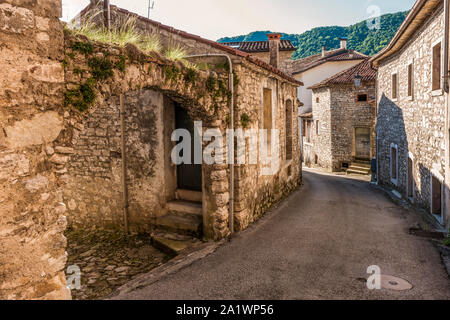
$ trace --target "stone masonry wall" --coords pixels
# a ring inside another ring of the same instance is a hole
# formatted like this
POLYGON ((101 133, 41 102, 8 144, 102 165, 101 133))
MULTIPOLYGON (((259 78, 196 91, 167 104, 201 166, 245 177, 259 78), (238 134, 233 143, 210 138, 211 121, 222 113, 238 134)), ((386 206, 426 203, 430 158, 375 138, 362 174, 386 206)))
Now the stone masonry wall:
POLYGON ((399 53, 385 61, 381 61, 378 72, 378 114, 377 125, 378 145, 379 181, 385 186, 396 189, 406 196, 407 192, 407 166, 409 153, 414 157, 414 178, 415 182, 414 195, 414 201, 417 205, 426 209, 430 209, 431 197, 431 182, 432 172, 445 176, 444 170, 445 166, 445 96, 442 91, 432 92, 432 47, 438 41, 443 39, 444 34, 444 23, 443 8, 440 8, 413 36, 410 41, 399 53), (394 184, 391 180, 390 169, 390 150, 391 144, 398 145, 399 163, 399 175, 398 184, 394 184), (408 97, 407 84, 408 71, 407 66, 413 62, 414 78, 414 90, 413 97, 408 97), (398 99, 392 99, 392 76, 394 72, 398 72, 398 99))
POLYGON ((375 96, 375 82, 371 83, 364 83, 356 91, 353 85, 336 85, 331 87, 331 115, 332 163, 331 167, 333 171, 340 171, 343 162, 351 164, 355 159, 355 128, 369 128, 371 133, 370 140, 370 152, 371 158, 375 156, 376 142, 375 119, 376 121, 375 96), (364 102, 356 102, 357 94, 367 94, 368 101, 364 102))
POLYGON ((333 160, 332 151, 332 117, 333 117, 330 104, 331 100, 331 90, 328 88, 322 88, 314 91, 313 98, 313 122, 311 128, 311 142, 309 145, 311 158, 309 163, 313 166, 331 169, 333 160), (315 163, 315 157, 317 154, 317 166, 315 163), (317 123, 319 127, 317 132, 317 123))
POLYGON ((70 291, 66 286, 64 271, 66 260, 66 240, 63 234, 66 227, 65 211, 55 155, 59 150, 59 143, 63 130, 64 115, 63 100, 64 87, 63 50, 63 28, 58 18, 61 16, 61 0, 24 1, 4 0, 0 2, 0 100, 0 295, 0 299, 71 299, 70 291))
MULTIPOLYGON (((261 168, 256 166, 237 167, 236 179, 242 181, 236 181, 235 198, 236 198, 235 209, 236 215, 235 220, 238 230, 244 229, 262 213, 290 190, 298 186, 301 182, 300 153, 298 137, 293 137, 293 147, 294 159, 290 165, 284 164, 285 150, 283 146, 280 158, 283 168, 275 175, 271 177, 260 177, 261 168), (243 205, 246 200, 249 205, 243 205), (286 177, 289 170, 290 176, 286 177)), ((235 124, 237 128, 242 127, 242 115, 249 116, 251 121, 247 128, 259 128, 261 121, 263 87, 271 88, 274 95, 274 116, 274 127, 281 130, 280 144, 284 144, 285 113, 284 108, 286 100, 290 99, 293 105, 293 109, 297 109, 297 94, 295 90, 296 86, 267 70, 248 62, 237 56, 230 55, 235 65, 235 91, 236 95, 235 108, 236 117, 235 124)), ((216 198, 212 201, 203 201, 204 210, 204 233, 209 238, 219 239, 225 237, 229 233, 228 226, 228 218, 229 192, 227 183, 229 172, 229 166, 225 164, 211 168, 205 165, 203 170, 211 170, 212 184, 208 186, 215 190, 216 198), (215 213, 210 215, 205 214, 209 209, 215 213), (215 230, 213 235, 209 230, 215 230), (214 225, 213 229, 207 227, 214 225), (213 215, 217 219, 211 219, 213 215)), ((178 32, 169 30, 150 23, 145 19, 136 19, 136 28, 149 33, 157 33, 161 40, 164 47, 181 46, 189 54, 224 53, 229 54, 203 42, 188 38, 178 32)), ((112 22, 118 24, 128 18, 127 12, 112 5, 112 22)), ((199 61, 214 64, 224 64, 223 58, 202 59, 199 61)), ((229 118, 222 121, 218 117, 218 127, 225 133, 229 118)), ((294 132, 298 132, 298 124, 296 120, 293 128, 294 132)), ((224 148, 224 153, 228 152, 224 148)))
MULTIPOLYGON (((173 188, 173 177, 169 173, 171 165, 166 156, 171 153, 172 145, 169 139, 174 119, 169 122, 166 118, 175 102, 186 109, 194 121, 203 121, 204 128, 218 128, 224 133, 228 111, 228 93, 220 89, 218 83, 226 81, 223 74, 189 70, 183 64, 170 62, 157 54, 147 56, 129 44, 125 49, 106 44, 94 43, 82 37, 75 38, 68 31, 66 38, 66 100, 71 108, 65 145, 69 157, 64 159, 65 167, 61 169, 65 173, 64 200, 68 203, 70 224, 75 227, 122 228, 123 216, 122 183, 122 163, 119 95, 123 93, 127 163, 127 185, 129 193, 129 213, 130 227, 136 231, 148 231, 151 226, 152 219, 164 213, 166 202, 172 200, 168 189, 173 188), (76 110, 82 105, 78 97, 83 97, 84 85, 88 85, 92 79, 96 80, 93 85, 95 100, 84 110, 76 110), (207 85, 213 78, 215 85, 207 85)), ((220 239, 227 235, 227 222, 220 219, 223 211, 227 211, 228 203, 223 201, 225 191, 214 189, 213 181, 227 185, 227 176, 222 174, 223 165, 204 165, 203 172, 204 182, 204 220, 205 236, 209 239, 220 239)))
POLYGON ((353 85, 333 85, 313 90, 313 121, 311 137, 312 144, 305 143, 310 152, 310 158, 306 160, 312 166, 316 166, 336 172, 342 170, 342 163, 352 163, 355 159, 355 128, 370 128, 371 134, 371 156, 375 155, 376 140, 375 129, 375 107, 373 101, 375 98, 375 83, 363 83, 357 91, 353 85), (368 94, 368 102, 357 102, 356 98, 358 94, 368 94), (317 154, 317 166, 314 159, 317 154))
POLYGON ((263 128, 264 117, 263 112, 263 88, 272 89, 272 129, 279 129, 279 144, 275 146, 279 151, 279 166, 274 175, 263 175, 263 165, 260 158, 257 165, 248 165, 250 152, 259 154, 259 138, 257 139, 258 143, 251 143, 247 139, 247 149, 246 153, 247 165, 236 166, 235 199, 235 224, 236 230, 243 230, 263 215, 271 206, 279 201, 301 185, 302 179, 302 174, 299 138, 297 134, 298 130, 297 89, 293 84, 273 79, 255 72, 250 66, 238 65, 236 71, 239 81, 236 91, 237 96, 236 105, 238 112, 235 126, 238 128, 259 130, 263 128), (292 128, 292 146, 293 160, 286 160, 286 107, 289 100, 292 104, 291 114, 292 128), (250 120, 247 124, 241 120, 243 115, 249 116, 250 120))

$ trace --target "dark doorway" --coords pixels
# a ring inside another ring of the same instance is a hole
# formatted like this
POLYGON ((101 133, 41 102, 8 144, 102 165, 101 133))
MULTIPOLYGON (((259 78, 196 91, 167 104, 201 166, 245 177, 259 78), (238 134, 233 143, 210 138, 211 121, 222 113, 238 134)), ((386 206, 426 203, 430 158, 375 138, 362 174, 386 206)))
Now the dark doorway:
POLYGON ((189 131, 191 135, 191 145, 192 155, 191 164, 182 164, 177 166, 177 175, 178 189, 188 190, 195 191, 202 191, 202 164, 194 164, 194 123, 189 115, 186 110, 176 105, 175 109, 176 129, 185 129, 189 131))
POLYGON ((370 129, 368 128, 356 128, 355 131, 355 151, 356 155, 355 155, 357 160, 370 160, 370 129))

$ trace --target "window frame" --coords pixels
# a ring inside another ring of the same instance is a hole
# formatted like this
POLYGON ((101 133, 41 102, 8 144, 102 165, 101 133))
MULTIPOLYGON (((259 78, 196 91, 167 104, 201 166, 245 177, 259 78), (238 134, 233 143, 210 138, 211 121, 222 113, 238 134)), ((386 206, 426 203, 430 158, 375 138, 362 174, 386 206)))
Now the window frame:
POLYGON ((407 69, 407 75, 408 79, 407 86, 407 96, 409 100, 414 100, 415 83, 414 81, 415 79, 414 74, 415 76, 414 67, 414 60, 412 60, 408 62, 407 69))
POLYGON ((369 94, 367 93, 357 93, 355 99, 357 103, 367 103, 369 100, 369 94), (360 97, 364 96, 365 96, 365 100, 360 100, 360 97))
POLYGON ((443 94, 443 81, 442 77, 443 73, 442 67, 443 69, 443 46, 442 48, 443 39, 440 39, 432 43, 431 50, 431 60, 432 58, 431 65, 431 90, 433 94, 433 96, 443 94), (435 70, 436 70, 435 65, 435 49, 438 45, 440 46, 439 57, 440 57, 439 62, 439 88, 435 87, 435 75, 436 77, 435 70))
POLYGON ((396 71, 391 73, 391 97, 392 101, 398 101, 399 97, 399 92, 398 87, 399 89, 398 83, 399 85, 399 80, 398 71, 396 71), (395 81, 394 79, 395 76, 395 81), (395 96, 394 94, 395 91, 395 96))

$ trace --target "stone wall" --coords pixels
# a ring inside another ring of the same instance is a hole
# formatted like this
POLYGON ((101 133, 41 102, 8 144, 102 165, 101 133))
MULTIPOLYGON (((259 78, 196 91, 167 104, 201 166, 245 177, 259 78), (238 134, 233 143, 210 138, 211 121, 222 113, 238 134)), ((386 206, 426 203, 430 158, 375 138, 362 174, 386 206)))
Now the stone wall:
POLYGON ((443 39, 444 33, 444 20, 443 9, 441 6, 411 38, 410 42, 398 53, 386 60, 380 61, 378 73, 378 113, 377 128, 378 144, 379 180, 383 185, 397 190, 407 196, 408 156, 413 155, 413 174, 415 182, 414 193, 414 202, 419 206, 429 210, 431 201, 431 178, 433 172, 445 178, 445 127, 445 96, 443 91, 432 91, 432 48, 436 42, 443 39), (391 144, 398 145, 399 163, 399 178, 397 183, 391 182, 390 165, 390 152, 391 144), (408 67, 409 63, 413 63, 414 83, 413 97, 408 97, 408 67), (392 75, 396 71, 398 75, 398 99, 392 99, 392 75))
POLYGON ((65 208, 54 156, 55 148, 63 132, 64 114, 63 102, 64 84, 64 72, 62 62, 64 58, 63 43, 63 28, 58 18, 61 16, 61 0, 26 1, 7 0, 0 3, 0 105, 0 201, 0 299, 71 299, 70 291, 66 286, 64 271, 66 260, 66 240, 63 234, 66 227, 65 208))
MULTIPOLYGON (((125 48, 91 42, 83 37, 78 38, 66 33, 66 101, 71 106, 65 145, 69 157, 64 158, 61 173, 65 176, 64 199, 68 206, 70 224, 74 227, 123 228, 123 202, 120 104, 118 95, 123 94, 124 107, 127 184, 129 196, 129 218, 131 231, 149 231, 154 218, 164 214, 167 202, 174 199, 175 187, 173 171, 174 167, 169 158, 173 145, 170 139, 174 126, 173 110, 175 103, 186 109, 194 121, 202 121, 205 128, 218 128, 224 133, 228 114, 228 93, 220 91, 218 83, 227 83, 226 74, 197 71, 186 68, 183 64, 170 62, 156 53, 152 56, 144 54, 130 44, 125 48), (84 110, 77 110, 82 104, 77 100, 79 94, 94 78, 95 100, 84 110), (212 88, 206 84, 212 77, 215 84, 212 88), (98 65, 101 69, 105 76, 96 75, 98 65)), ((222 171, 222 165, 204 165, 204 227, 207 238, 219 239, 227 235, 227 220, 218 224, 216 217, 218 210, 215 199, 224 197, 214 189, 211 180, 227 184, 227 176, 217 175, 216 171, 222 171)), ((224 202, 225 210, 229 204, 224 202)))
POLYGON ((309 145, 310 149, 309 153, 310 157, 308 161, 311 165, 331 169, 333 161, 332 148, 332 136, 334 127, 332 125, 333 120, 332 105, 331 107, 332 93, 330 88, 321 88, 313 92, 313 116, 312 118, 313 122, 311 128, 311 142, 309 145), (317 157, 317 165, 316 162, 316 155, 317 157))
MULTIPOLYGON (((235 65, 235 128, 261 128, 262 118, 262 96, 264 87, 272 89, 274 110, 273 127, 281 130, 280 135, 281 152, 280 157, 281 167, 277 174, 270 177, 262 177, 260 165, 238 167, 236 177, 235 207, 236 215, 235 221, 238 230, 244 229, 268 208, 301 183, 301 171, 299 141, 297 135, 292 139, 294 159, 287 164, 285 160, 285 102, 290 99, 294 110, 296 111, 298 102, 297 98, 296 85, 265 68, 259 66, 238 55, 233 55, 207 43, 193 39, 192 35, 187 36, 184 32, 159 25, 141 17, 136 20, 137 28, 149 33, 157 33, 161 40, 164 47, 180 46, 190 54, 218 53, 230 55, 235 65), (247 121, 242 121, 243 116, 247 121)), ((215 194, 211 201, 203 201, 204 211, 204 233, 207 238, 219 239, 228 236, 229 190, 228 186, 229 166, 224 164, 213 167, 204 165, 204 176, 211 175, 212 183, 204 182, 205 185, 213 189, 215 194)), ((113 24, 120 24, 129 17, 126 10, 111 6, 113 24)), ((200 60, 209 64, 213 70, 215 66, 224 64, 223 58, 205 59, 200 60)), ((217 117, 215 122, 221 131, 225 133, 228 120, 225 114, 225 119, 217 117)), ((298 132, 298 121, 293 121, 293 132, 298 132)), ((294 113, 293 120, 298 114, 294 113)), ((227 111, 227 106, 222 109, 227 111)))
POLYGON ((332 167, 333 171, 340 171, 342 168, 342 163, 351 163, 355 160, 356 154, 355 143, 355 128, 366 128, 370 129, 370 158, 375 157, 376 151, 376 134, 375 125, 376 119, 375 96, 375 82, 371 83, 363 83, 356 91, 353 85, 338 85, 332 86, 331 91, 332 120, 331 124, 332 130, 332 167), (368 101, 358 102, 356 97, 360 94, 367 94, 368 101))
POLYGON ((376 143, 375 126, 376 112, 374 103, 375 97, 375 83, 371 83, 364 83, 356 90, 352 84, 331 85, 313 90, 313 121, 311 139, 311 144, 304 142, 309 156, 304 161, 309 165, 324 168, 334 172, 342 170, 342 163, 351 164, 355 159, 355 128, 369 128, 371 133, 371 142, 370 151, 371 157, 375 156, 376 143), (360 94, 367 94, 368 101, 358 102, 356 97, 360 94))
MULTIPOLYGON (((293 52, 291 51, 280 51, 279 54, 279 69, 288 74, 291 74, 292 70, 292 62, 293 64, 292 56, 293 52)), ((251 53, 251 55, 269 64, 270 63, 270 59, 269 52, 262 52, 260 53, 251 53)))
MULTIPOLYGON (((235 225, 237 230, 242 230, 246 228, 264 214, 269 208, 301 185, 302 180, 301 155, 298 133, 297 89, 293 84, 275 79, 271 79, 269 74, 262 75, 254 71, 252 67, 247 65, 239 65, 236 70, 239 79, 239 83, 236 89, 237 99, 236 103, 238 111, 236 124, 236 128, 253 129, 258 130, 263 128, 264 119, 263 110, 263 89, 272 89, 272 128, 279 130, 279 144, 273 146, 279 150, 278 168, 273 175, 264 175, 262 170, 265 166, 261 161, 256 165, 242 165, 236 167, 235 218, 235 225), (291 114, 292 128, 292 160, 286 160, 286 107, 289 100, 292 105, 291 114), (249 124, 240 120, 244 114, 250 117, 249 124)), ((247 140, 246 160, 249 160, 250 153, 258 153, 259 137, 256 144, 247 140)))

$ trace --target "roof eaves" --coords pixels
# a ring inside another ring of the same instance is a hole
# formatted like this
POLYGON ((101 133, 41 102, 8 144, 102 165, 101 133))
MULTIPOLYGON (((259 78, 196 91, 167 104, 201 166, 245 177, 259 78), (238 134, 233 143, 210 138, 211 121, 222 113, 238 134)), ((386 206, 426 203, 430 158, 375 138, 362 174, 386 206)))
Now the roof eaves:
POLYGON ((396 51, 395 46, 397 43, 408 30, 412 26, 412 30, 408 36, 411 36, 422 24, 420 23, 415 26, 412 24, 418 15, 426 6, 427 2, 431 4, 429 8, 425 8, 429 11, 433 12, 437 8, 441 1, 437 0, 417 0, 413 7, 410 11, 405 20, 401 25, 389 44, 382 50, 371 58, 372 63, 377 66, 380 61, 394 54, 404 46, 406 42, 401 45, 396 51))

